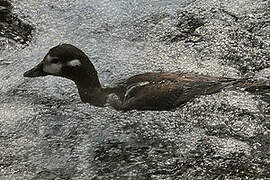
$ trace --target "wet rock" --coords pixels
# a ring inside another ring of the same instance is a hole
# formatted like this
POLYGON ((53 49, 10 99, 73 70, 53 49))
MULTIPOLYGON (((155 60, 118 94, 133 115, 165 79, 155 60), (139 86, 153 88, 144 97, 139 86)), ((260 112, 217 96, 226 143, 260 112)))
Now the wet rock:
POLYGON ((165 13, 157 13, 145 16, 141 18, 134 23, 134 27, 137 31, 133 35, 131 40, 136 41, 154 41, 170 43, 175 43, 181 41, 189 42, 190 41, 195 41, 200 39, 200 34, 196 33, 196 29, 204 25, 204 19, 198 15, 192 12, 184 11, 175 16, 170 15, 165 13))
POLYGON ((160 42, 164 41, 168 44, 176 43, 180 44, 184 43, 198 51, 198 56, 201 56, 201 59, 213 58, 218 59, 221 64, 230 66, 237 69, 243 75, 248 76, 252 76, 256 73, 266 68, 270 68, 270 40, 269 31, 270 25, 269 21, 270 17, 269 4, 265 3, 259 8, 255 8, 250 12, 243 14, 238 14, 216 4, 207 2, 209 3, 191 3, 191 5, 180 10, 176 15, 172 15, 161 13, 152 14, 139 19, 134 26, 135 31, 130 36, 135 41, 145 41, 160 42))
POLYGON ((31 41, 33 28, 30 24, 25 22, 18 17, 12 13, 12 6, 10 2, 8 1, 2 1, 0 4, 0 37, 2 37, 0 40, 0 48, 4 48, 7 42, 7 40, 6 39, 13 41, 17 43, 23 44, 27 43, 31 41))
MULTIPOLYGON (((179 1, 98 1, 84 2, 68 0, 62 3, 51 1, 51 6, 42 1, 29 1, 26 5, 23 1, 21 6, 33 14, 35 22, 44 33, 37 35, 37 41, 28 48, 22 49, 14 55, 17 63, 2 70, 0 86, 0 179, 74 179, 222 179, 269 179, 270 116, 269 93, 265 88, 260 94, 244 92, 240 90, 225 91, 212 95, 199 97, 172 112, 143 112, 133 111, 126 113, 118 112, 109 108, 100 108, 81 103, 75 85, 69 81, 52 77, 36 79, 22 79, 22 72, 38 62, 51 46, 64 42, 74 43, 86 51, 95 64, 100 75, 100 80, 109 84, 121 78, 148 71, 189 71, 216 76, 242 77, 254 75, 256 79, 269 82, 269 2, 248 0, 230 1, 189 1, 178 6, 179 1), (36 17, 36 9, 40 10, 36 17)), ((5 5, 2 13, 8 12, 5 5)))

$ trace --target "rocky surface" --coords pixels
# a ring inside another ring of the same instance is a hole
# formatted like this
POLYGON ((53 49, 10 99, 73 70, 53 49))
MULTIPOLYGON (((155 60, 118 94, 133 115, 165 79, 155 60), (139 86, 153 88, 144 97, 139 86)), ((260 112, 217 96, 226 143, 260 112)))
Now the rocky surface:
MULTIPOLYGON (((28 22, 24 21, 12 12, 12 6, 10 2, 5 0, 4 0, 0 2, 0 51, 2 52, 8 49, 11 50, 6 54, 14 52, 18 47, 18 49, 23 47, 26 45, 31 41, 32 37, 32 32, 34 29, 28 22)), ((6 66, 10 64, 11 63, 8 59, 4 58, 0 58, 0 66, 6 66)))
POLYGON ((27 43, 32 40, 31 39, 33 28, 33 27, 22 20, 12 13, 12 7, 9 1, 1 1, 0 4, 0 33, 2 38, 4 38, 8 39, 12 42, 13 41, 23 44, 27 43))
MULTIPOLYGON (((81 103, 74 84, 69 81, 52 77, 28 79, 22 77, 23 72, 39 62, 51 47, 60 43, 72 43, 86 51, 98 70, 101 82, 106 85, 125 77, 148 71, 174 71, 179 70, 219 76, 236 77, 250 77, 268 83, 270 76, 270 2, 249 0, 227 1, 194 0, 190 1, 150 1, 146 0, 128 1, 73 1, 57 2, 48 0, 40 2, 19 1, 14 4, 16 14, 24 13, 35 26, 37 32, 30 45, 9 56, 11 64, 0 69, 0 179, 169 179, 270 179, 270 123, 269 91, 263 91, 258 94, 253 94, 241 91, 226 91, 212 95, 200 97, 173 112, 143 112, 133 111, 124 113, 108 108, 99 108, 81 103)), ((3 49, 4 53, 10 49, 3 49)))

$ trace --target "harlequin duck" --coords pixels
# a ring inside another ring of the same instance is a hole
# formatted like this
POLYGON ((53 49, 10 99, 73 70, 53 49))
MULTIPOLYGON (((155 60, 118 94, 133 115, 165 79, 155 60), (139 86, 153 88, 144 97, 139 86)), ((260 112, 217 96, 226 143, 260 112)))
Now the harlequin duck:
MULTIPOLYGON (((213 77, 189 73, 175 72, 152 72, 139 74, 129 78, 113 87, 102 87, 98 77, 97 72, 87 56, 83 51, 72 45, 68 44, 61 44, 49 50, 49 51, 42 61, 35 67, 24 73, 24 77, 38 77, 50 75, 67 78, 75 82, 78 89, 81 100, 92 105, 102 107, 109 105, 116 109, 116 110, 127 111, 135 109, 138 110, 172 110, 201 95, 207 95, 219 92, 223 89, 235 86, 245 86, 246 79, 238 79, 218 77, 213 77)), ((246 85, 250 87, 250 82, 246 85)))

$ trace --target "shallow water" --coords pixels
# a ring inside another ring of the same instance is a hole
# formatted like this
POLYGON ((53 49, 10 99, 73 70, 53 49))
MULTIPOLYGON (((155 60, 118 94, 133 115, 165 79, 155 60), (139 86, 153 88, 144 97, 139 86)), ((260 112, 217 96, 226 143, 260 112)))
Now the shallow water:
POLYGON ((194 72, 216 76, 239 77, 253 75, 257 78, 268 79, 269 65, 269 25, 260 26, 261 17, 267 18, 267 2, 237 1, 239 3, 203 1, 112 1, 108 0, 96 1, 25 1, 13 2, 13 12, 36 28, 32 40, 27 47, 18 46, 7 48, 1 52, 0 59, 7 59, 11 63, 7 66, 0 66, 0 163, 1 179, 143 179, 203 179, 266 178, 270 177, 269 170, 269 102, 261 100, 260 96, 240 91, 226 91, 213 95, 201 97, 172 112, 135 112, 121 113, 109 108, 100 108, 81 103, 75 86, 71 81, 54 77, 50 77, 30 79, 22 77, 23 72, 40 62, 50 48, 61 43, 71 43, 85 51, 97 69, 102 84, 108 85, 135 74, 150 71, 181 71, 194 72), (247 31, 252 21, 255 31, 247 31), (252 54, 261 58, 255 59, 249 58, 252 54), (242 19, 238 22, 235 17, 242 19), (238 57, 242 61, 236 61, 238 57))

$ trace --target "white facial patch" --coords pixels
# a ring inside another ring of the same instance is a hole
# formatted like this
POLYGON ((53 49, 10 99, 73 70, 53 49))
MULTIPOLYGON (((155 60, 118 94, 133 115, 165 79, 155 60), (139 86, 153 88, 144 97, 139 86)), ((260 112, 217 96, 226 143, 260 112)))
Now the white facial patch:
POLYGON ((55 63, 50 62, 58 57, 53 57, 49 55, 48 55, 46 59, 46 63, 44 63, 43 70, 44 72, 56 75, 60 73, 62 68, 62 64, 60 63, 61 62, 55 63))
POLYGON ((81 64, 80 60, 76 59, 70 61, 66 64, 69 66, 76 67, 81 65, 81 64))
POLYGON ((49 64, 52 60, 57 58, 58 57, 53 57, 49 55, 47 55, 46 59, 48 63, 49 61, 49 64))

